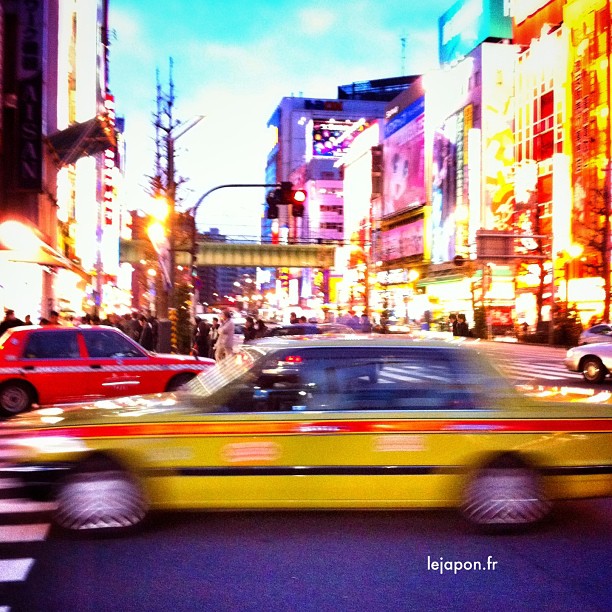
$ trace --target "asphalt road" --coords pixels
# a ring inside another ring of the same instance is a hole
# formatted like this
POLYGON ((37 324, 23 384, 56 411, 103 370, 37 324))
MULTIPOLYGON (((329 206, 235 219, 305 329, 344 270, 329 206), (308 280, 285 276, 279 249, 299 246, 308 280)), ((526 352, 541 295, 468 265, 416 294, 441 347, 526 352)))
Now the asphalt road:
POLYGON ((538 610, 606 612, 612 607, 611 563, 612 559, 612 502, 608 500, 563 503, 547 523, 524 534, 488 535, 473 533, 453 511, 377 512, 210 513, 166 514, 155 516, 141 533, 122 539, 90 540, 63 536, 54 530, 45 542, 19 602, 13 602, 13 610, 40 612, 139 610, 144 611, 292 611, 301 612, 443 610, 538 610), (442 573, 434 563, 442 560, 442 573), (483 569, 474 569, 479 561, 483 569))

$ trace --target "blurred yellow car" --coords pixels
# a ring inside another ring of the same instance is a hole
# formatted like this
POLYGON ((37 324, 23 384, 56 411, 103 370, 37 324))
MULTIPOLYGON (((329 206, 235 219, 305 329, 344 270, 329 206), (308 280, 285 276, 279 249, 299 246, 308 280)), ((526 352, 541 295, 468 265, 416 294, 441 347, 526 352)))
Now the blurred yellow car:
POLYGON ((102 531, 132 528, 154 509, 289 509, 457 507, 473 525, 530 525, 545 517, 555 499, 612 496, 612 412, 609 404, 545 401, 518 393, 475 347, 459 344, 356 335, 342 338, 264 339, 245 347, 175 392, 102 401, 77 407, 58 406, 13 417, 0 426, 0 456, 10 458, 2 471, 22 478, 34 496, 49 496, 58 503, 54 521, 71 531, 102 531))

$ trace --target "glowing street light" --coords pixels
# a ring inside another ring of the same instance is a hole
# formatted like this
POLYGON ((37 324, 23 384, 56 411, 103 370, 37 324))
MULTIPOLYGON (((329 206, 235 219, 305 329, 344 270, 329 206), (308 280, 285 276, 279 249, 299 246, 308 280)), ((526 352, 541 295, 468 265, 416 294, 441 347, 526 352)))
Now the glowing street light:
POLYGON ((7 220, 0 224, 0 242, 8 249, 22 251, 33 251, 37 249, 41 246, 41 241, 30 228, 21 222, 16 220, 7 220))

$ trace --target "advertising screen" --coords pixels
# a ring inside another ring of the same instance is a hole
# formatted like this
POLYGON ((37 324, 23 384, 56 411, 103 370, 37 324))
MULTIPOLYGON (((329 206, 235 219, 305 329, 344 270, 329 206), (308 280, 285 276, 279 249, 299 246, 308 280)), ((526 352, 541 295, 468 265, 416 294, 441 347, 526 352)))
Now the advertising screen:
POLYGON ((464 57, 484 41, 489 38, 512 39, 512 22, 507 5, 507 0, 458 0, 439 20, 439 59, 441 64, 449 64, 464 57))
POLYGON ((332 119, 313 119, 313 128, 312 156, 320 158, 337 158, 343 155, 345 151, 349 148, 356 136, 362 132, 369 126, 368 122, 362 119, 357 121, 349 119, 345 120, 332 119))
POLYGON ((424 98, 420 98, 388 121, 385 126, 384 159, 383 218, 421 205, 426 201, 424 174, 424 98))
POLYGON ((422 219, 417 220, 417 221, 403 225, 381 233, 376 241, 375 252, 375 258, 379 260, 388 261, 422 254, 424 250, 423 234, 424 230, 424 223, 422 219))
POLYGON ((433 150, 432 179, 432 263, 439 263, 452 260, 455 254, 455 231, 454 214, 456 206, 457 190, 457 167, 458 115, 456 114, 446 120, 443 125, 434 133, 433 150))

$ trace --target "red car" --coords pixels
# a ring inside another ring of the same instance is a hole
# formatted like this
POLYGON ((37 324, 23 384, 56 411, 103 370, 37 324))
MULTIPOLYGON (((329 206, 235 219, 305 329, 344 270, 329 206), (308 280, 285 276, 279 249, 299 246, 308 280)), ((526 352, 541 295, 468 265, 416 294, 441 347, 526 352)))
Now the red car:
POLYGON ((165 355, 148 352, 118 329, 106 326, 61 327, 63 326, 22 326, 9 329, 0 339, 0 413, 11 416, 29 409, 34 405, 41 406, 94 399, 161 392, 174 390, 214 364, 214 360, 181 355, 165 355))

